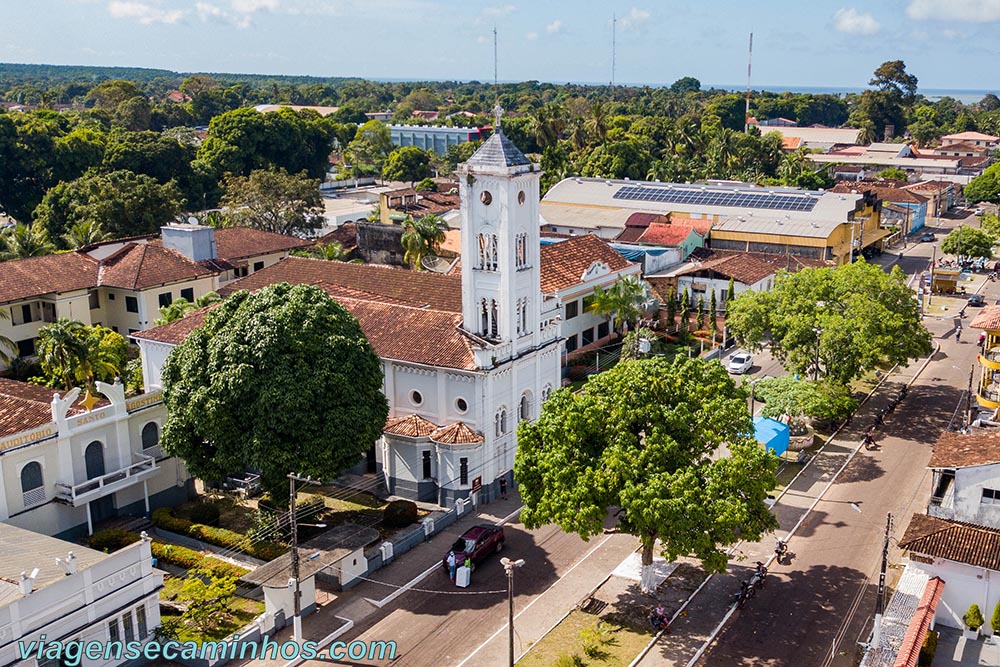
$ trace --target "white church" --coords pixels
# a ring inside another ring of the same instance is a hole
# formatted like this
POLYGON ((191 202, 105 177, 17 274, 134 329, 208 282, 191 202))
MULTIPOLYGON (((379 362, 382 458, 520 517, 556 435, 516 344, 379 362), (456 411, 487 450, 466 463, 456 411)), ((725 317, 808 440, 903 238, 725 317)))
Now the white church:
MULTIPOLYGON (((518 421, 537 419, 542 401, 561 383, 560 301, 541 291, 539 193, 540 171, 504 135, 497 122, 497 130, 459 170, 462 243, 460 276, 290 257, 220 289, 225 294, 281 282, 317 284, 350 311, 381 358, 390 414, 381 440, 372 447, 365 468, 382 474, 390 494, 447 505, 472 496, 481 503, 498 497, 501 476, 511 482, 518 421)), ((204 311, 134 335, 142 351, 146 387, 160 387, 160 370, 168 352, 204 321, 204 311)))

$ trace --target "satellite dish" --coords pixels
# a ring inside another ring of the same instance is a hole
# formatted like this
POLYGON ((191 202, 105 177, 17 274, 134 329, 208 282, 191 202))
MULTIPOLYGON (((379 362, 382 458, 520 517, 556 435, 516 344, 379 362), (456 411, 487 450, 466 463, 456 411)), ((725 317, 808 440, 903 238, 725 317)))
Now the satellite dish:
POLYGON ((421 264, 424 269, 437 273, 446 274, 452 265, 452 262, 444 258, 439 257, 437 256, 429 255, 421 258, 421 264))
POLYGON ((188 223, 192 225, 198 225, 199 221, 197 217, 192 215, 187 218, 188 223))

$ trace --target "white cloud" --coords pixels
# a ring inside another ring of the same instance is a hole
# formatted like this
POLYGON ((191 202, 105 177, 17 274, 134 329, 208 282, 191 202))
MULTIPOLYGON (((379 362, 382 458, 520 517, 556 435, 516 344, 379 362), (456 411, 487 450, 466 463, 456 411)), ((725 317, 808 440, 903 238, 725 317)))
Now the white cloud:
POLYGON ((532 41, 536 41, 540 35, 536 32, 528 32, 525 36, 527 40, 532 41))
POLYGON ((556 19, 547 25, 545 29, 548 34, 555 34, 561 32, 563 25, 561 20, 556 19))
POLYGON ((860 12, 853 8, 841 8, 834 15, 834 26, 837 31, 848 34, 859 35, 871 35, 877 33, 880 29, 880 23, 869 13, 860 12))
POLYGON ((491 42, 492 38, 491 36, 483 35, 479 35, 477 38, 477 43, 481 44, 485 44, 491 42))
POLYGON ((180 22, 186 13, 182 10, 174 9, 167 10, 153 4, 127 0, 115 0, 108 3, 108 10, 112 17, 122 19, 133 20, 144 25, 148 25, 156 23, 173 24, 180 22))
POLYGON ((234 12, 246 14, 254 13, 258 11, 265 10, 275 11, 279 9, 279 4, 278 0, 231 0, 230 4, 234 12))
POLYGON ((947 20, 969 22, 995 22, 1000 21, 1000 0, 911 0, 906 10, 907 15, 912 19, 919 20, 947 20))
POLYGON ((638 29, 648 21, 651 16, 649 11, 635 7, 632 7, 626 15, 617 20, 622 29, 626 31, 638 29))
POLYGON ((482 13, 486 16, 495 17, 501 17, 511 15, 517 8, 511 4, 506 4, 504 5, 484 8, 482 13))

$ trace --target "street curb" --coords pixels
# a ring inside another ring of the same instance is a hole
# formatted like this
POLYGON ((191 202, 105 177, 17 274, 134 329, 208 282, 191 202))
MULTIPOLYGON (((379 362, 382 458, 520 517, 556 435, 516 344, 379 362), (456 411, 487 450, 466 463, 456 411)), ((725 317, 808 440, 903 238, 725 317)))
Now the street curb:
MULTIPOLYGON (((850 453, 845 461, 810 505, 786 536, 785 542, 789 541, 804 521, 806 517, 810 515, 829 490, 836 482, 839 476, 854 459, 863 445, 859 442, 850 453)), ((687 663, 685 667, 691 667, 700 659, 715 640, 734 612, 735 605, 731 605, 730 609, 696 653, 687 663)), ((907 384, 908 387, 921 375, 933 357, 940 349, 940 343, 935 343, 935 347, 921 366, 907 384)), ((862 403, 867 402, 874 393, 898 367, 898 363, 890 372, 885 374, 868 395, 862 403)), ((824 447, 840 432, 842 426, 831 435, 824 447)), ((767 562, 768 566, 776 557, 772 554, 767 562)))
MULTIPOLYGON (((841 424, 831 435, 775 499, 775 505, 798 478, 826 448, 846 425, 841 424)), ((690 666, 700 658, 732 615, 735 606, 731 605, 723 619, 692 659, 685 665, 690 666)), ((708 575, 671 618, 670 625, 715 575, 708 575)), ((636 667, 659 640, 664 631, 660 631, 627 667, 636 667)), ((867 403, 875 393, 898 367, 898 363, 887 373, 882 376, 872 389, 859 404, 859 408, 867 403)), ((935 348, 927 357, 924 362, 907 384, 907 388, 920 376, 935 354, 940 351, 940 343, 935 343, 935 348)), ((843 470, 849 464, 862 446, 858 444, 852 451, 844 465, 832 478, 829 485, 817 498, 817 503, 843 470)), ((814 509, 815 503, 803 515, 786 537, 786 543, 803 521, 814 509)), ((744 541, 740 541, 731 547, 730 554, 734 552, 744 541)), ((776 556, 772 554, 764 566, 770 566, 776 556)))

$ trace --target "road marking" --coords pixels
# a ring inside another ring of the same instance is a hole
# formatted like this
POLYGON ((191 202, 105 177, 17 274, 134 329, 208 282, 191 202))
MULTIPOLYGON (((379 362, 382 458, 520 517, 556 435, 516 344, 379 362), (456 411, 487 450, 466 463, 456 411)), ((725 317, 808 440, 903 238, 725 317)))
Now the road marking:
MULTIPOLYGON (((379 601, 369 598, 363 598, 368 602, 381 609, 387 604, 391 602, 423 580, 441 566, 440 563, 436 563, 418 575, 386 597, 379 601)), ((498 521, 495 525, 502 525, 507 523, 523 509, 523 505, 511 513, 498 521)))
MULTIPOLYGON (((343 634, 351 630, 355 624, 353 620, 340 616, 334 617, 346 623, 319 641, 315 647, 317 651, 324 649, 337 638, 343 634)), ((306 659, 301 657, 297 657, 284 664, 283 667, 295 667, 303 663, 306 659)))
MULTIPOLYGON (((613 533, 607 535, 554 582, 530 602, 513 618, 517 619, 522 615, 547 593, 550 589, 560 582, 615 535, 613 533)), ((506 629, 508 625, 504 624, 489 638, 481 644, 461 662, 455 667, 463 667, 467 663, 506 629)), ((520 655, 515 659, 520 659, 520 655)))

